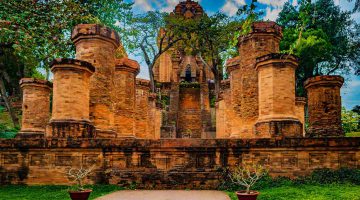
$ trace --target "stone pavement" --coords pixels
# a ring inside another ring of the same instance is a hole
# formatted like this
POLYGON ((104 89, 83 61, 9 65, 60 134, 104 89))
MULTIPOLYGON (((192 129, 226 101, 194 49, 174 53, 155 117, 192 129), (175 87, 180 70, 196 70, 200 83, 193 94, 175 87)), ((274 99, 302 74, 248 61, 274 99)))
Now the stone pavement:
POLYGON ((197 190, 188 190, 190 191, 184 190, 125 190, 121 191, 118 191, 104 196, 96 199, 97 200, 231 200, 226 193, 220 191, 204 190, 203 191, 197 190))

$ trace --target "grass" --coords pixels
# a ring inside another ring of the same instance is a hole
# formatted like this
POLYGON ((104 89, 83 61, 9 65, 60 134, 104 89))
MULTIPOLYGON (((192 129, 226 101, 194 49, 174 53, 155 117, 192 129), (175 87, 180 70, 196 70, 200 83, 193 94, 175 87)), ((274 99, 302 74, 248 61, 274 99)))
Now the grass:
MULTIPOLYGON (((307 185, 285 186, 264 189, 260 190, 260 195, 257 200, 360 200, 360 185, 340 184, 330 184, 328 185, 307 185)), ((43 200, 47 199, 56 200, 63 200, 70 199, 68 192, 69 186, 35 186, 13 185, 7 186, 0 186, 0 199, 23 200, 43 200)), ((93 192, 91 193, 90 200, 118 190, 124 189, 115 185, 92 185, 84 187, 93 189, 93 192)), ((232 200, 237 200, 237 198, 233 192, 227 192, 232 200)))
MULTIPOLYGON (((70 199, 68 192, 69 186, 35 186, 13 185, 6 186, 0 186, 0 199, 23 200, 65 200, 70 199)), ((93 190, 89 199, 93 199, 115 191, 124 189, 115 185, 91 185, 85 187, 93 190)))
MULTIPOLYGON (((265 189, 260 190, 260 196, 258 196, 258 200, 360 200, 360 185, 338 184, 331 184, 329 185, 307 185, 287 186, 283 186, 265 189)), ((232 200, 238 200, 234 192, 227 192, 229 196, 230 196, 232 200)))
POLYGON ((352 132, 350 133, 346 133, 346 137, 360 137, 360 132, 352 132))

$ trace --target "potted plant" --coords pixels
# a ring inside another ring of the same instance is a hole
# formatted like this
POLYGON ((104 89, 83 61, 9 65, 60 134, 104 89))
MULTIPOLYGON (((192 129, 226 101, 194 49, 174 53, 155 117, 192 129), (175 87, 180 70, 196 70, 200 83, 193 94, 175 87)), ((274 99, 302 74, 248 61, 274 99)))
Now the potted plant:
POLYGON ((87 169, 82 167, 80 169, 76 169, 72 168, 67 172, 68 177, 73 180, 77 184, 68 191, 72 200, 86 200, 89 198, 90 194, 93 191, 90 189, 84 189, 83 185, 83 181, 86 177, 92 173, 93 169, 93 167, 87 169))
POLYGON ((237 190, 236 194, 239 200, 256 200, 259 193, 258 191, 253 191, 249 189, 262 177, 268 173, 268 170, 264 167, 260 165, 240 165, 229 171, 229 177, 232 182, 237 185, 246 187, 246 190, 238 191, 237 190))

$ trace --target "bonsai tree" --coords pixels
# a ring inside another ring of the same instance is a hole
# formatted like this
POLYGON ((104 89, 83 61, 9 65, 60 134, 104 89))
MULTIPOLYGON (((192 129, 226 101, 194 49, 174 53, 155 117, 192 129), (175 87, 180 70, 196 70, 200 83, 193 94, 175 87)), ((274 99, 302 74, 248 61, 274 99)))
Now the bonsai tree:
POLYGON ((94 166, 93 166, 89 168, 84 168, 82 165, 79 169, 75 168, 70 168, 68 172, 67 171, 67 176, 72 180, 77 183, 75 186, 75 190, 73 191, 69 191, 69 192, 71 199, 75 200, 87 200, 92 190, 88 189, 84 189, 83 184, 83 180, 92 173, 94 166))
MULTIPOLYGON (((260 165, 240 165, 229 171, 229 177, 231 181, 235 184, 240 186, 244 186, 246 189, 245 194, 249 195, 251 193, 250 188, 262 177, 268 173, 268 170, 264 167, 260 165)), ((239 197, 239 193, 245 193, 241 191, 237 193, 239 197)))

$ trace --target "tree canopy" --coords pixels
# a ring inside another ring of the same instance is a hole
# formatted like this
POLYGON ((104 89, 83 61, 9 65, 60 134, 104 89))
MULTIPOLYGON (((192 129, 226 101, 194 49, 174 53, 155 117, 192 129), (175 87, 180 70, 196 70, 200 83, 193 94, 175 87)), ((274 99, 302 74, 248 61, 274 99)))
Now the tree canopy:
POLYGON ((307 78, 318 75, 345 74, 354 73, 360 75, 360 26, 355 21, 351 19, 351 12, 343 11, 331 1, 325 0, 319 0, 312 3, 309 1, 301 1, 298 7, 295 7, 289 3, 286 3, 277 20, 277 23, 284 27, 283 33, 284 37, 281 42, 280 47, 283 52, 292 53, 300 57, 299 67, 296 72, 297 78, 297 95, 304 95, 303 83, 307 78))

